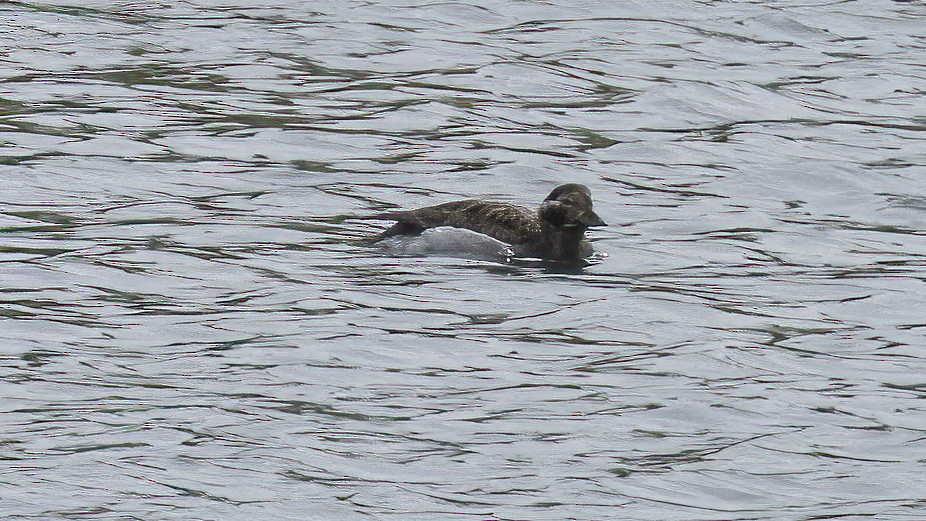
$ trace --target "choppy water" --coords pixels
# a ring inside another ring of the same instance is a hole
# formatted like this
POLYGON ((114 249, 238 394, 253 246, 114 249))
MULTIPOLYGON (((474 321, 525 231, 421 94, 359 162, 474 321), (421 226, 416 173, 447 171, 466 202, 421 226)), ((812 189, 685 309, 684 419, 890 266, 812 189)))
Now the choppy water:
POLYGON ((926 70, 926 6, 921 2, 868 1, 642 2, 499 1, 455 2, 119 2, 59 1, 0 3, 0 517, 7 519, 362 519, 561 520, 926 519, 926 70), (607 259, 577 273, 447 257, 394 257, 354 242, 387 224, 342 218, 478 195, 533 205, 561 181, 586 183, 609 227, 592 234, 607 259))

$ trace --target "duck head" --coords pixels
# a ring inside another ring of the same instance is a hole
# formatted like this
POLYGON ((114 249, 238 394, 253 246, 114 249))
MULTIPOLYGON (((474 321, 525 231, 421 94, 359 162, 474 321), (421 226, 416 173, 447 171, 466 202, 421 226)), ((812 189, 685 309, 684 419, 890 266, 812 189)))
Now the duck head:
POLYGON ((549 256, 558 260, 577 260, 583 256, 582 243, 585 230, 590 227, 607 225, 594 211, 589 188, 581 184, 569 183, 557 187, 547 196, 540 206, 538 213, 541 225, 541 229, 549 256))

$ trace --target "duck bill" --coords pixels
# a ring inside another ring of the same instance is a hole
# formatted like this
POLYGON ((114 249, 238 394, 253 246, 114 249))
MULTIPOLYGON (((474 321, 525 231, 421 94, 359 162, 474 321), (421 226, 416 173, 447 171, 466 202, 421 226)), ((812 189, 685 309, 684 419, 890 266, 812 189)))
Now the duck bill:
POLYGON ((600 227, 607 226, 607 223, 602 220, 599 216, 592 211, 588 211, 579 216, 579 220, 581 224, 587 227, 600 227))

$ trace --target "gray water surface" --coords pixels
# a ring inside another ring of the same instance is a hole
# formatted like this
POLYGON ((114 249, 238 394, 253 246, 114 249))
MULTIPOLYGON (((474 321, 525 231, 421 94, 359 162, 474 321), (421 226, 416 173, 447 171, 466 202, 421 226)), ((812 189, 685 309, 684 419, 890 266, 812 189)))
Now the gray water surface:
POLYGON ((922 519, 926 517, 926 7, 919 1, 594 2, 544 1, 407 2, 51 1, 0 3, 0 515, 3 519, 352 520, 699 520, 922 519), (607 228, 592 230, 599 261, 581 271, 441 255, 400 256, 361 242, 390 223, 350 218, 475 196, 535 205, 563 181, 588 184, 607 228))

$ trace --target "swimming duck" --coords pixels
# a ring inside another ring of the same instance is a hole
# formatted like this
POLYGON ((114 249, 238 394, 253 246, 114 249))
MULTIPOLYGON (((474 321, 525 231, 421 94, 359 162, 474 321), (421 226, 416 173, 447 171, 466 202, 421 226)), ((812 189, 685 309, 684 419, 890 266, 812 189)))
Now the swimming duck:
POLYGON ((570 183, 558 186, 546 197, 536 211, 514 204, 480 200, 464 200, 444 203, 412 210, 387 212, 374 217, 398 221, 374 239, 379 240, 398 235, 417 235, 430 228, 446 226, 466 229, 486 235, 511 245, 516 255, 538 257, 545 259, 566 262, 576 262, 592 253, 592 247, 585 238, 585 232, 589 227, 606 226, 605 222, 593 211, 590 190, 582 184, 570 183))

